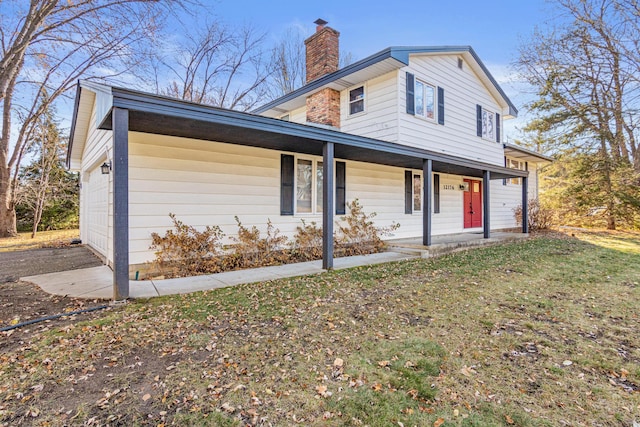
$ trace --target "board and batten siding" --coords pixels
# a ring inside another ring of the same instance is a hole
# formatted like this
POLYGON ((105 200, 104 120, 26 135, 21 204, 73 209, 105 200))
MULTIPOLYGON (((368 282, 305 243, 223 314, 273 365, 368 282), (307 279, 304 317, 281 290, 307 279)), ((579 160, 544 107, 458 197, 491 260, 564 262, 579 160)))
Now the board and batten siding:
POLYGON ((405 144, 459 157, 502 166, 504 154, 502 144, 477 137, 476 105, 480 105, 494 113, 503 113, 501 108, 468 64, 464 61, 462 69, 457 67, 459 55, 410 55, 410 64, 399 72, 396 90, 399 95, 399 142, 405 144), (428 120, 406 113, 406 72, 412 73, 415 77, 437 88, 438 86, 444 88, 445 110, 445 125, 438 125, 436 121, 428 120))
POLYGON ((113 260, 112 195, 112 174, 106 175, 101 174, 100 165, 111 158, 112 148, 112 132, 104 130, 97 129, 97 119, 94 105, 83 151, 80 173, 81 177, 80 206, 81 213, 80 220, 80 237, 82 241, 90 246, 106 259, 107 263, 111 264, 113 260))

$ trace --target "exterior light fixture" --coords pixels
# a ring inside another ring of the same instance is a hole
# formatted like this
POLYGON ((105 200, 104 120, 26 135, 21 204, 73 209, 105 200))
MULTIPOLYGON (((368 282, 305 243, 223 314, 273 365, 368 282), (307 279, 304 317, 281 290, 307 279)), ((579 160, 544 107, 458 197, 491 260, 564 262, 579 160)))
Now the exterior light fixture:
POLYGON ((100 166, 102 174, 109 174, 111 169, 111 161, 106 161, 100 166))

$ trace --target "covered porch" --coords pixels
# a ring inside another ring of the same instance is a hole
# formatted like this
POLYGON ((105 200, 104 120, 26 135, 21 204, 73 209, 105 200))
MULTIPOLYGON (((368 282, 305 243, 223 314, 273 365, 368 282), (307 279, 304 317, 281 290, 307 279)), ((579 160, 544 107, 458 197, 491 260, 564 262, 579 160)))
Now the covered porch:
MULTIPOLYGON (((526 214, 528 172, 456 157, 395 143, 344 133, 331 128, 300 124, 197 104, 136 91, 81 82, 79 86, 76 107, 83 102, 83 90, 97 94, 96 105, 98 128, 112 131, 113 156, 110 164, 113 175, 112 195, 113 243, 113 298, 117 300, 129 298, 129 144, 130 132, 172 136, 317 156, 322 156, 322 173, 325 178, 322 183, 322 227, 323 233, 322 270, 334 269, 333 239, 336 187, 334 180, 335 168, 334 160, 341 159, 422 171, 424 177, 421 246, 432 247, 439 237, 433 237, 432 220, 433 172, 476 178, 481 182, 483 199, 482 239, 490 239, 490 181, 522 177, 522 203, 526 214)), ((74 162, 81 149, 73 150, 77 114, 74 114, 69 162, 74 162)), ((527 221, 524 217, 522 232, 527 233, 527 221)))

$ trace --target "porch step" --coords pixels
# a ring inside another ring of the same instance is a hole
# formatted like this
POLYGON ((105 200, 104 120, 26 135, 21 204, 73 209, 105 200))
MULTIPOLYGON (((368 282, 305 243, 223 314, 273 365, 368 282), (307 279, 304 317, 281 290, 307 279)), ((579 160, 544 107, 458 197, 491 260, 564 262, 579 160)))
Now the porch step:
POLYGON ((499 235, 488 239, 480 238, 468 239, 455 236, 448 242, 436 243, 429 246, 424 246, 416 242, 417 240, 408 241, 408 239, 404 241, 386 241, 388 251, 390 251, 419 256, 422 258, 427 258, 439 256, 472 248, 477 247, 520 240, 528 237, 528 234, 514 233, 495 233, 499 235))

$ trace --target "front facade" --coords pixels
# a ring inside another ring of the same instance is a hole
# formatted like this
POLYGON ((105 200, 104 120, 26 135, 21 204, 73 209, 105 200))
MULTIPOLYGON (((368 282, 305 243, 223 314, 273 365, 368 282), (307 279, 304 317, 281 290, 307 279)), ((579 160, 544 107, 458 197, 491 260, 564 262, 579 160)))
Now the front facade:
POLYGON ((171 227, 170 213, 197 229, 216 224, 229 236, 237 231, 235 215, 245 224, 264 231, 269 220, 285 235, 292 236, 302 220, 322 223, 325 235, 323 266, 332 266, 332 230, 348 202, 357 198, 367 213, 376 212, 376 226, 401 225, 391 238, 421 237, 428 246, 432 235, 481 231, 488 237, 491 230, 516 228, 513 209, 537 194, 536 170, 548 158, 501 142, 502 121, 518 113, 470 48, 391 48, 341 70, 337 69, 338 32, 322 25, 308 41, 308 85, 249 114, 194 104, 129 90, 84 82, 79 83, 68 160, 70 168, 81 172, 81 239, 114 267, 114 299, 128 297, 129 278, 155 257, 150 247, 152 231, 162 234, 171 227))

